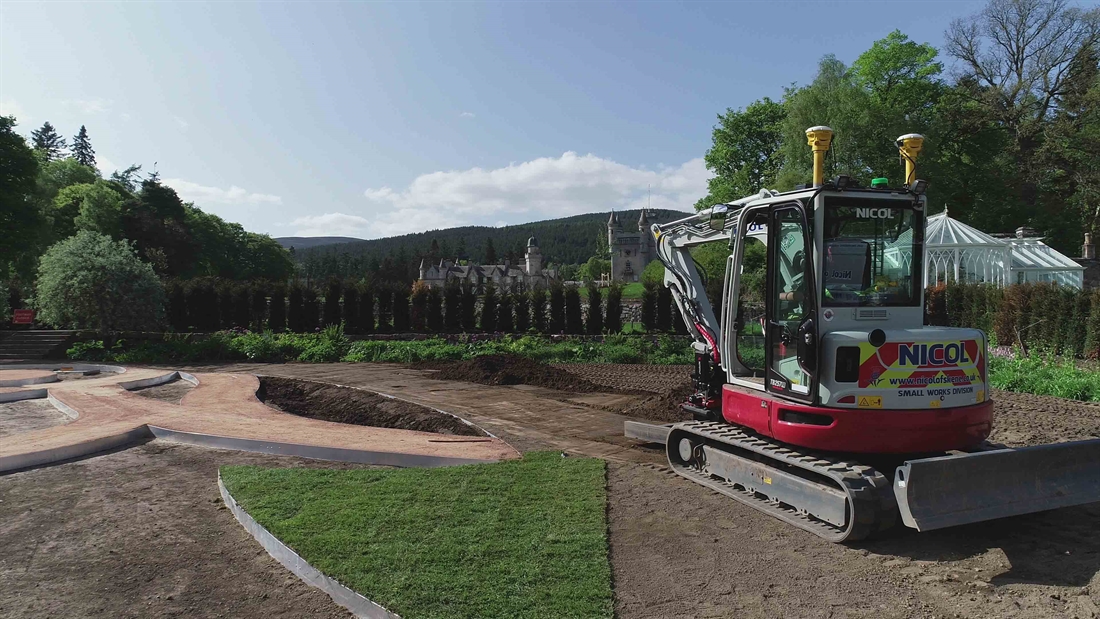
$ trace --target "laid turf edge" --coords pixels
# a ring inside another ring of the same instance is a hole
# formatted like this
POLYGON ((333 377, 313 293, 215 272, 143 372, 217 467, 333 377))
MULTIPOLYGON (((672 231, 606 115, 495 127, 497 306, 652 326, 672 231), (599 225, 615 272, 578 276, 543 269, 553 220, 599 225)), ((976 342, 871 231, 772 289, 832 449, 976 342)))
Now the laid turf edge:
POLYGON ((606 463, 598 459, 562 456, 557 452, 535 452, 515 461, 430 469, 377 470, 272 469, 248 466, 222 466, 221 479, 235 499, 255 520, 321 572, 405 618, 550 617, 611 617, 613 613, 606 516, 606 463))

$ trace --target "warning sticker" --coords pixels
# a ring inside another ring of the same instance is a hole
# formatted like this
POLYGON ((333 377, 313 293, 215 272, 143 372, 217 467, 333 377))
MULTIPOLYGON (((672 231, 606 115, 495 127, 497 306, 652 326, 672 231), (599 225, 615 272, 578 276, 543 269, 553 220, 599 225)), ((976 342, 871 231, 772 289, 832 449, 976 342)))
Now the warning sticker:
POLYGON ((882 396, 860 396, 857 402, 857 406, 861 408, 882 408, 882 396))

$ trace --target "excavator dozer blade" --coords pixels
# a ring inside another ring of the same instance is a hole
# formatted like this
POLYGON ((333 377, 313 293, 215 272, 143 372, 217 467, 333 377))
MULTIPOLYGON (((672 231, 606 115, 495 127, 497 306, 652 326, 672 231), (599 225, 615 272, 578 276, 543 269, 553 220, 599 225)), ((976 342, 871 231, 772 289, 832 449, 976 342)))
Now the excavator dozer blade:
POLYGON ((1020 448, 1010 448, 908 461, 895 470, 894 491, 904 525, 924 531, 1100 501, 1100 439, 1020 448))

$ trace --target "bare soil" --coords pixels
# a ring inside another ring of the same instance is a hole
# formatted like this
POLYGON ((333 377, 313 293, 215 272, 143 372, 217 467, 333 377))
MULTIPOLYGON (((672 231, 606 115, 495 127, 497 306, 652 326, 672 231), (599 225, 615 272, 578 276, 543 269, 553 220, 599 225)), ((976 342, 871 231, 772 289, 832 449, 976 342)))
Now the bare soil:
POLYGON ((349 468, 355 465, 220 450, 156 441, 125 450, 65 464, 0 476, 0 618, 88 617, 125 618, 135 617, 338 618, 351 616, 321 591, 308 586, 272 559, 235 519, 221 501, 216 482, 218 466, 228 464, 349 468))
POLYGON ((193 384, 186 380, 178 379, 165 384, 149 387, 130 390, 138 395, 175 404, 179 404, 184 396, 194 388, 193 384))
POLYGON ((41 398, 0 404, 0 437, 61 425, 73 420, 62 413, 45 398, 41 398))
POLYGON ((1022 446, 1100 438, 1100 404, 1071 401, 1049 396, 1025 394, 994 390, 992 394, 995 404, 995 416, 990 441, 1011 446, 1022 446))
POLYGON ((473 436, 487 436, 483 431, 453 416, 426 407, 362 390, 316 382, 266 376, 262 376, 257 398, 276 409, 296 415, 333 422, 376 427, 403 429, 450 435, 473 436))
POLYGON ((433 379, 454 380, 490 385, 529 385, 576 393, 587 393, 605 391, 622 391, 621 389, 594 383, 574 373, 568 372, 558 367, 537 362, 528 358, 512 355, 486 355, 463 361, 436 361, 422 362, 413 366, 415 369, 434 370, 433 379))

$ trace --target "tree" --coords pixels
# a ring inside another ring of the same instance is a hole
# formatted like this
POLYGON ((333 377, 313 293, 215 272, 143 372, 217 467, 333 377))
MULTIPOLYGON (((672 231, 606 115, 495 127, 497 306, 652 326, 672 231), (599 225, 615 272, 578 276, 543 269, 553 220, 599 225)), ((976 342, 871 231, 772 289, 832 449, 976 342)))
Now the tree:
POLYGON ((327 285, 324 300, 322 322, 324 326, 338 325, 341 321, 341 313, 340 302, 342 289, 341 282, 335 278, 331 278, 327 285))
POLYGON ((121 330, 153 330, 163 327, 165 320, 165 293, 163 285, 150 266, 139 259, 130 244, 125 241, 115 241, 104 235, 89 231, 80 231, 75 236, 55 244, 42 256, 39 268, 35 301, 38 309, 38 319, 57 328, 92 329, 109 333, 121 330))
POLYGON ((537 284, 530 294, 531 302, 531 325, 537 333, 547 333, 547 311, 546 304, 547 298, 545 288, 537 284))
POLYGON ((453 281, 445 282, 443 294, 444 316, 444 330, 449 333, 455 333, 461 331, 462 293, 461 288, 457 282, 453 281))
POLYGON ((285 286, 282 282, 278 282, 273 287, 271 291, 269 310, 268 328, 275 333, 281 333, 285 331, 287 324, 286 301, 286 290, 285 286))
POLYGON ((577 274, 579 278, 585 281, 599 281, 602 276, 610 273, 611 265, 610 260, 600 258, 593 256, 580 268, 577 274))
POLYGON ((299 282, 296 280, 290 284, 288 298, 287 326, 289 331, 293 333, 300 333, 305 331, 305 323, 303 301, 303 288, 299 282))
POLYGON ((91 167, 96 167, 95 153, 87 134, 85 126, 81 125, 79 132, 73 139, 72 144, 72 156, 79 164, 91 167))
POLYGON ((62 158, 65 154, 66 144, 64 139, 58 134, 53 126, 47 121, 37 130, 32 131, 32 140, 35 151, 38 151, 46 162, 54 161, 62 158))
POLYGON ((697 210, 757 193, 763 188, 773 186, 783 163, 780 147, 782 142, 782 126, 787 114, 784 105, 765 97, 740 110, 727 109, 726 114, 717 116, 719 124, 712 131, 713 144, 704 157, 707 168, 715 175, 708 182, 708 195, 695 204, 697 210))
POLYGON ((496 331, 497 323, 497 303, 496 288, 492 281, 486 281, 482 298, 482 305, 480 319, 480 330, 490 333, 496 331))
POLYGON ((413 332, 423 332, 427 329, 428 319, 429 287, 425 282, 418 281, 413 283, 410 301, 411 310, 410 317, 410 327, 413 332))
POLYGON ((129 192, 133 193, 137 188, 137 182, 138 174, 141 170, 142 166, 137 164, 133 164, 123 170, 113 172, 111 176, 111 180, 116 182, 126 188, 129 192))
POLYGON ((511 333, 515 332, 515 323, 513 311, 513 302, 515 295, 511 294, 502 288, 499 298, 497 309, 497 330, 503 333, 511 333))
POLYGON ((427 302, 427 331, 434 333, 441 333, 444 329, 443 296, 437 288, 429 288, 427 302))
POLYGON ((484 252, 484 264, 497 264, 497 254, 491 237, 487 237, 486 240, 484 252))
POLYGON ((588 304, 588 312, 586 324, 586 332, 590 335, 600 335, 603 330, 603 322, 602 297, 601 292, 595 282, 591 281, 587 282, 588 304))
POLYGON ((612 282, 607 292, 606 307, 606 317, 604 327, 608 334, 617 334, 621 332, 623 328, 622 321, 622 306, 621 302, 623 285, 618 282, 612 282))
MULTIPOLYGON (((575 285, 570 285, 564 288, 564 308, 565 332, 572 335, 579 335, 584 333, 584 328, 579 290, 575 285)), ((553 299, 553 290, 551 299, 553 299)))
POLYGON ((123 238, 121 224, 123 196, 116 191, 110 183, 97 179, 96 182, 71 185, 62 189, 54 199, 49 215, 55 239, 63 239, 72 235, 79 229, 94 231, 111 237, 117 240, 123 238))
MULTIPOLYGON (((39 168, 38 161, 22 136, 13 131, 16 124, 14 117, 0 116, 0 177, 0 226, 0 279, 6 280, 12 266, 28 253, 28 239, 35 239, 45 223, 33 200, 39 168)), ((0 288, 0 296, 7 297, 7 286, 0 288)))
POLYGON ((518 333, 526 333, 531 326, 530 303, 531 296, 527 292, 519 291, 513 295, 513 300, 515 319, 515 331, 518 333))
POLYGON ((565 291, 563 286, 560 281, 556 281, 551 282, 549 293, 549 320, 548 325, 550 333, 557 334, 564 333, 566 328, 565 305, 565 291))

